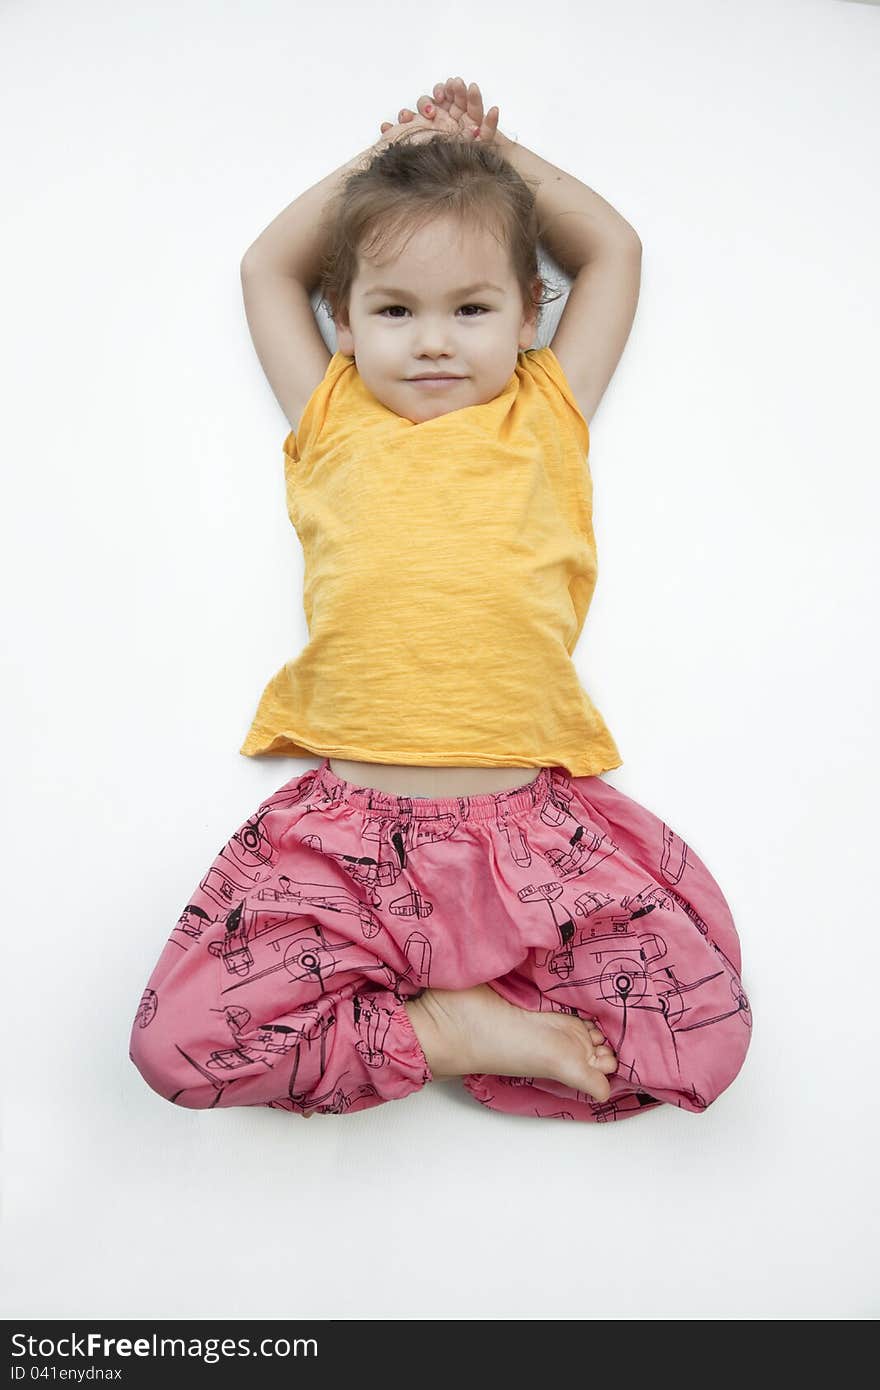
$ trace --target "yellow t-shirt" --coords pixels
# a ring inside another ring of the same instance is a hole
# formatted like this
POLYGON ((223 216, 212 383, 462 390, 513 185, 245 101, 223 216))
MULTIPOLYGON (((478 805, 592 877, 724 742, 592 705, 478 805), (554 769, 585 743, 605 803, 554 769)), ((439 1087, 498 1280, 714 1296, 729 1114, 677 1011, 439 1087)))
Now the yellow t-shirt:
POLYGON ((304 608, 310 638, 303 652, 280 669, 265 687, 241 754, 317 755, 369 762, 422 765, 560 766, 581 777, 620 766, 621 758, 609 730, 580 683, 571 656, 582 629, 596 581, 588 428, 554 352, 547 347, 519 352, 515 371, 498 397, 417 424, 387 408, 365 386, 352 357, 336 352, 283 449, 288 513, 304 552, 304 608))

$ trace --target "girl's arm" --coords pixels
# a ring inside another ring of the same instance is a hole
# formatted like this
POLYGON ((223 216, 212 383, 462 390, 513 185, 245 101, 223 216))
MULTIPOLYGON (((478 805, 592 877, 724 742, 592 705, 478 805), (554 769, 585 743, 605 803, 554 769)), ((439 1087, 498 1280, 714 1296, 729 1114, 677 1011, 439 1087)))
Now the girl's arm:
POLYGON ((498 131, 495 138, 502 154, 525 180, 535 186, 540 228, 540 239, 560 267, 569 275, 575 275, 601 252, 640 245, 640 238, 626 219, 598 194, 574 177, 546 161, 529 149, 498 131))
MULTIPOLYGON (((296 434, 306 405, 325 375, 331 357, 315 319, 310 297, 319 280, 323 245, 323 215, 327 202, 336 194, 349 174, 369 163, 378 149, 403 136, 412 137, 413 124, 394 127, 375 143, 295 199, 267 227, 246 251, 239 266, 247 321, 257 355, 272 390, 296 434)), ((429 139, 433 132, 430 121, 415 123, 423 126, 429 139)))
POLYGON ((620 361, 632 328, 640 294, 642 247, 636 231, 614 208, 589 187, 498 132, 502 154, 526 180, 541 180, 536 193, 541 239, 559 265, 572 277, 572 284, 550 345, 561 367, 585 421, 590 424, 620 361))
POLYGON ((325 204, 337 191, 346 177, 372 157, 375 147, 370 147, 296 198, 266 228, 244 254, 240 267, 241 283, 247 321, 256 352, 272 391, 296 434, 305 408, 325 374, 331 357, 318 326, 310 299, 319 279, 322 244, 319 228, 325 204))

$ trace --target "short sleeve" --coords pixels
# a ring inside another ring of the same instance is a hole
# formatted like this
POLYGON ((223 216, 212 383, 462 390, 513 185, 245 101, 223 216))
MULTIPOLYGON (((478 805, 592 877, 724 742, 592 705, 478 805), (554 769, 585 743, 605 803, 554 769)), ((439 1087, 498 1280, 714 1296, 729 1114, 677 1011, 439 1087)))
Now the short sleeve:
POLYGON ((528 363, 539 373, 543 387, 550 390, 564 405, 564 412, 572 427, 579 444, 586 457, 589 453, 590 443, 589 425, 578 405, 561 364, 550 346, 530 350, 524 354, 528 363))
POLYGON ((335 391, 343 374, 353 366, 354 359, 337 351, 331 356, 322 379, 308 399, 297 430, 290 430, 283 442, 283 452, 286 463, 302 463, 319 438, 328 414, 335 391))

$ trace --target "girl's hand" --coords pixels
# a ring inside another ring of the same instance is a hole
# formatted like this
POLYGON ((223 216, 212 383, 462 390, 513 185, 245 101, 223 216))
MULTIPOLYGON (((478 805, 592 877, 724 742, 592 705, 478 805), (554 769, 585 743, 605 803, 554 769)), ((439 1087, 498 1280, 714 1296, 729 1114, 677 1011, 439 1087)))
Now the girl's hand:
MULTIPOLYGON (((478 84, 472 83, 466 87, 462 78, 458 77, 436 84, 433 89, 434 102, 427 96, 420 97, 417 103, 419 117, 407 108, 400 109, 398 120, 401 127, 420 118, 432 122, 437 129, 443 129, 467 139, 479 139, 486 143, 496 139, 500 109, 495 105, 484 115, 482 98, 478 84)), ((381 127, 383 134, 393 129, 387 121, 381 127)))
POLYGON ((455 133, 458 128, 453 122, 444 117, 440 119, 432 119, 427 116, 417 116, 407 109, 403 109, 400 114, 400 123, 396 125, 384 121, 381 126, 381 136, 376 142, 374 148, 379 149, 396 142, 404 136, 413 143, 422 143, 436 134, 439 129, 449 134, 455 133))
MULTIPOLYGON (((495 105, 484 115, 483 100, 478 84, 472 82, 467 87, 462 78, 456 77, 434 86, 433 94, 437 107, 456 123, 462 135, 488 142, 495 139, 499 120, 499 108, 495 105)), ((424 103, 430 104, 429 98, 420 98, 420 109, 424 110, 424 103)))

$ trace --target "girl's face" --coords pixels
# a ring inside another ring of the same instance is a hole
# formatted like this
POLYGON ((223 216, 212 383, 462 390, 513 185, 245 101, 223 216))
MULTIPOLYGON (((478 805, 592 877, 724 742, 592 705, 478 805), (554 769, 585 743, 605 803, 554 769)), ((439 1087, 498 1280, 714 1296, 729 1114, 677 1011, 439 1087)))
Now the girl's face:
POLYGON ((537 308, 524 315, 521 293, 504 248, 489 231, 465 230, 456 218, 439 219, 415 232, 397 256, 378 263, 359 258, 359 269, 351 290, 349 322, 337 324, 338 351, 355 359, 359 375, 373 395, 389 409, 417 424, 461 408, 489 401, 501 393, 515 370, 518 351, 532 346, 537 318, 537 308), (451 379, 427 386, 412 379, 427 373, 444 373, 451 379))

